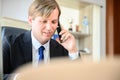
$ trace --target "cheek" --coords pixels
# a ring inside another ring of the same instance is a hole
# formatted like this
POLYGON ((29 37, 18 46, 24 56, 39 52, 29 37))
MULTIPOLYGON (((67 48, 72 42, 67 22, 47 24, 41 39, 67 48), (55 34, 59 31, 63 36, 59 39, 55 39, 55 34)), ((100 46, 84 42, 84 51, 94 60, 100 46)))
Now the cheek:
POLYGON ((34 33, 39 34, 40 34, 40 33, 42 29, 41 25, 37 24, 34 24, 32 27, 32 31, 33 29, 34 33))
POLYGON ((57 27, 54 27, 54 29, 55 31, 57 27))
POLYGON ((58 26, 56 25, 54 26, 53 27, 54 32, 56 30, 58 26))
POLYGON ((57 27, 53 27, 52 30, 53 35, 54 34, 56 30, 57 27))
POLYGON ((43 26, 41 24, 37 23, 36 22, 33 26, 34 29, 35 27, 37 31, 38 30, 42 29, 43 26))

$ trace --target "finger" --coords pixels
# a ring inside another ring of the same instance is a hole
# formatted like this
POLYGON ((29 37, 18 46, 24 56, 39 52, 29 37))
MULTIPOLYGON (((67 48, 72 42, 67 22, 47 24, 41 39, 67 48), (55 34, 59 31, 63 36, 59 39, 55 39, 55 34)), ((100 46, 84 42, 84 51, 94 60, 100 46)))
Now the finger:
POLYGON ((59 43, 60 43, 60 39, 58 38, 55 40, 59 43))
POLYGON ((67 33, 65 33, 61 35, 61 40, 65 39, 67 35, 67 33))
POLYGON ((66 33, 68 34, 64 34, 61 40, 64 42, 69 39, 70 35, 71 34, 66 33))
POLYGON ((61 25, 61 29, 64 30, 64 26, 63 28, 62 24, 59 25, 61 25))
POLYGON ((62 29, 62 31, 58 34, 62 35, 66 33, 68 33, 68 31, 64 29, 62 29))

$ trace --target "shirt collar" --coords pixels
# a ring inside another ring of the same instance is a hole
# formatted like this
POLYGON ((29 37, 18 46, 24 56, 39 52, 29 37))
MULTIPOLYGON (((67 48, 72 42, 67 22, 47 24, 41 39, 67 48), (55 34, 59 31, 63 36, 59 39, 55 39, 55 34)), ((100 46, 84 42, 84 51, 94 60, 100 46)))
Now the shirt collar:
POLYGON ((43 45, 33 36, 32 32, 31 32, 32 44, 35 49, 37 49, 41 46, 44 46, 46 50, 49 50, 49 46, 50 40, 46 43, 43 45))

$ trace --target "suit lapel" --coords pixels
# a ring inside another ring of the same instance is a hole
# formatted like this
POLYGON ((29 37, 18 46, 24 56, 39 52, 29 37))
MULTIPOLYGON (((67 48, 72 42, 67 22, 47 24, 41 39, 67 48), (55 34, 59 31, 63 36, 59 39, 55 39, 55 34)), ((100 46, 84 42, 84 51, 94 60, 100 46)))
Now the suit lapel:
POLYGON ((50 59, 52 56, 53 58, 56 50, 56 45, 54 44, 52 38, 50 41, 50 59))

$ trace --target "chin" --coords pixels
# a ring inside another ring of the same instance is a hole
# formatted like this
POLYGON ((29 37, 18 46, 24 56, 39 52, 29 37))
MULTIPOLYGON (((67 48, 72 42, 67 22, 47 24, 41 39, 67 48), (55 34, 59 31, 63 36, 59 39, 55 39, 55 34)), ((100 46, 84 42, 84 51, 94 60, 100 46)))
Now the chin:
POLYGON ((47 37, 43 40, 48 41, 52 38, 51 37, 47 37))

